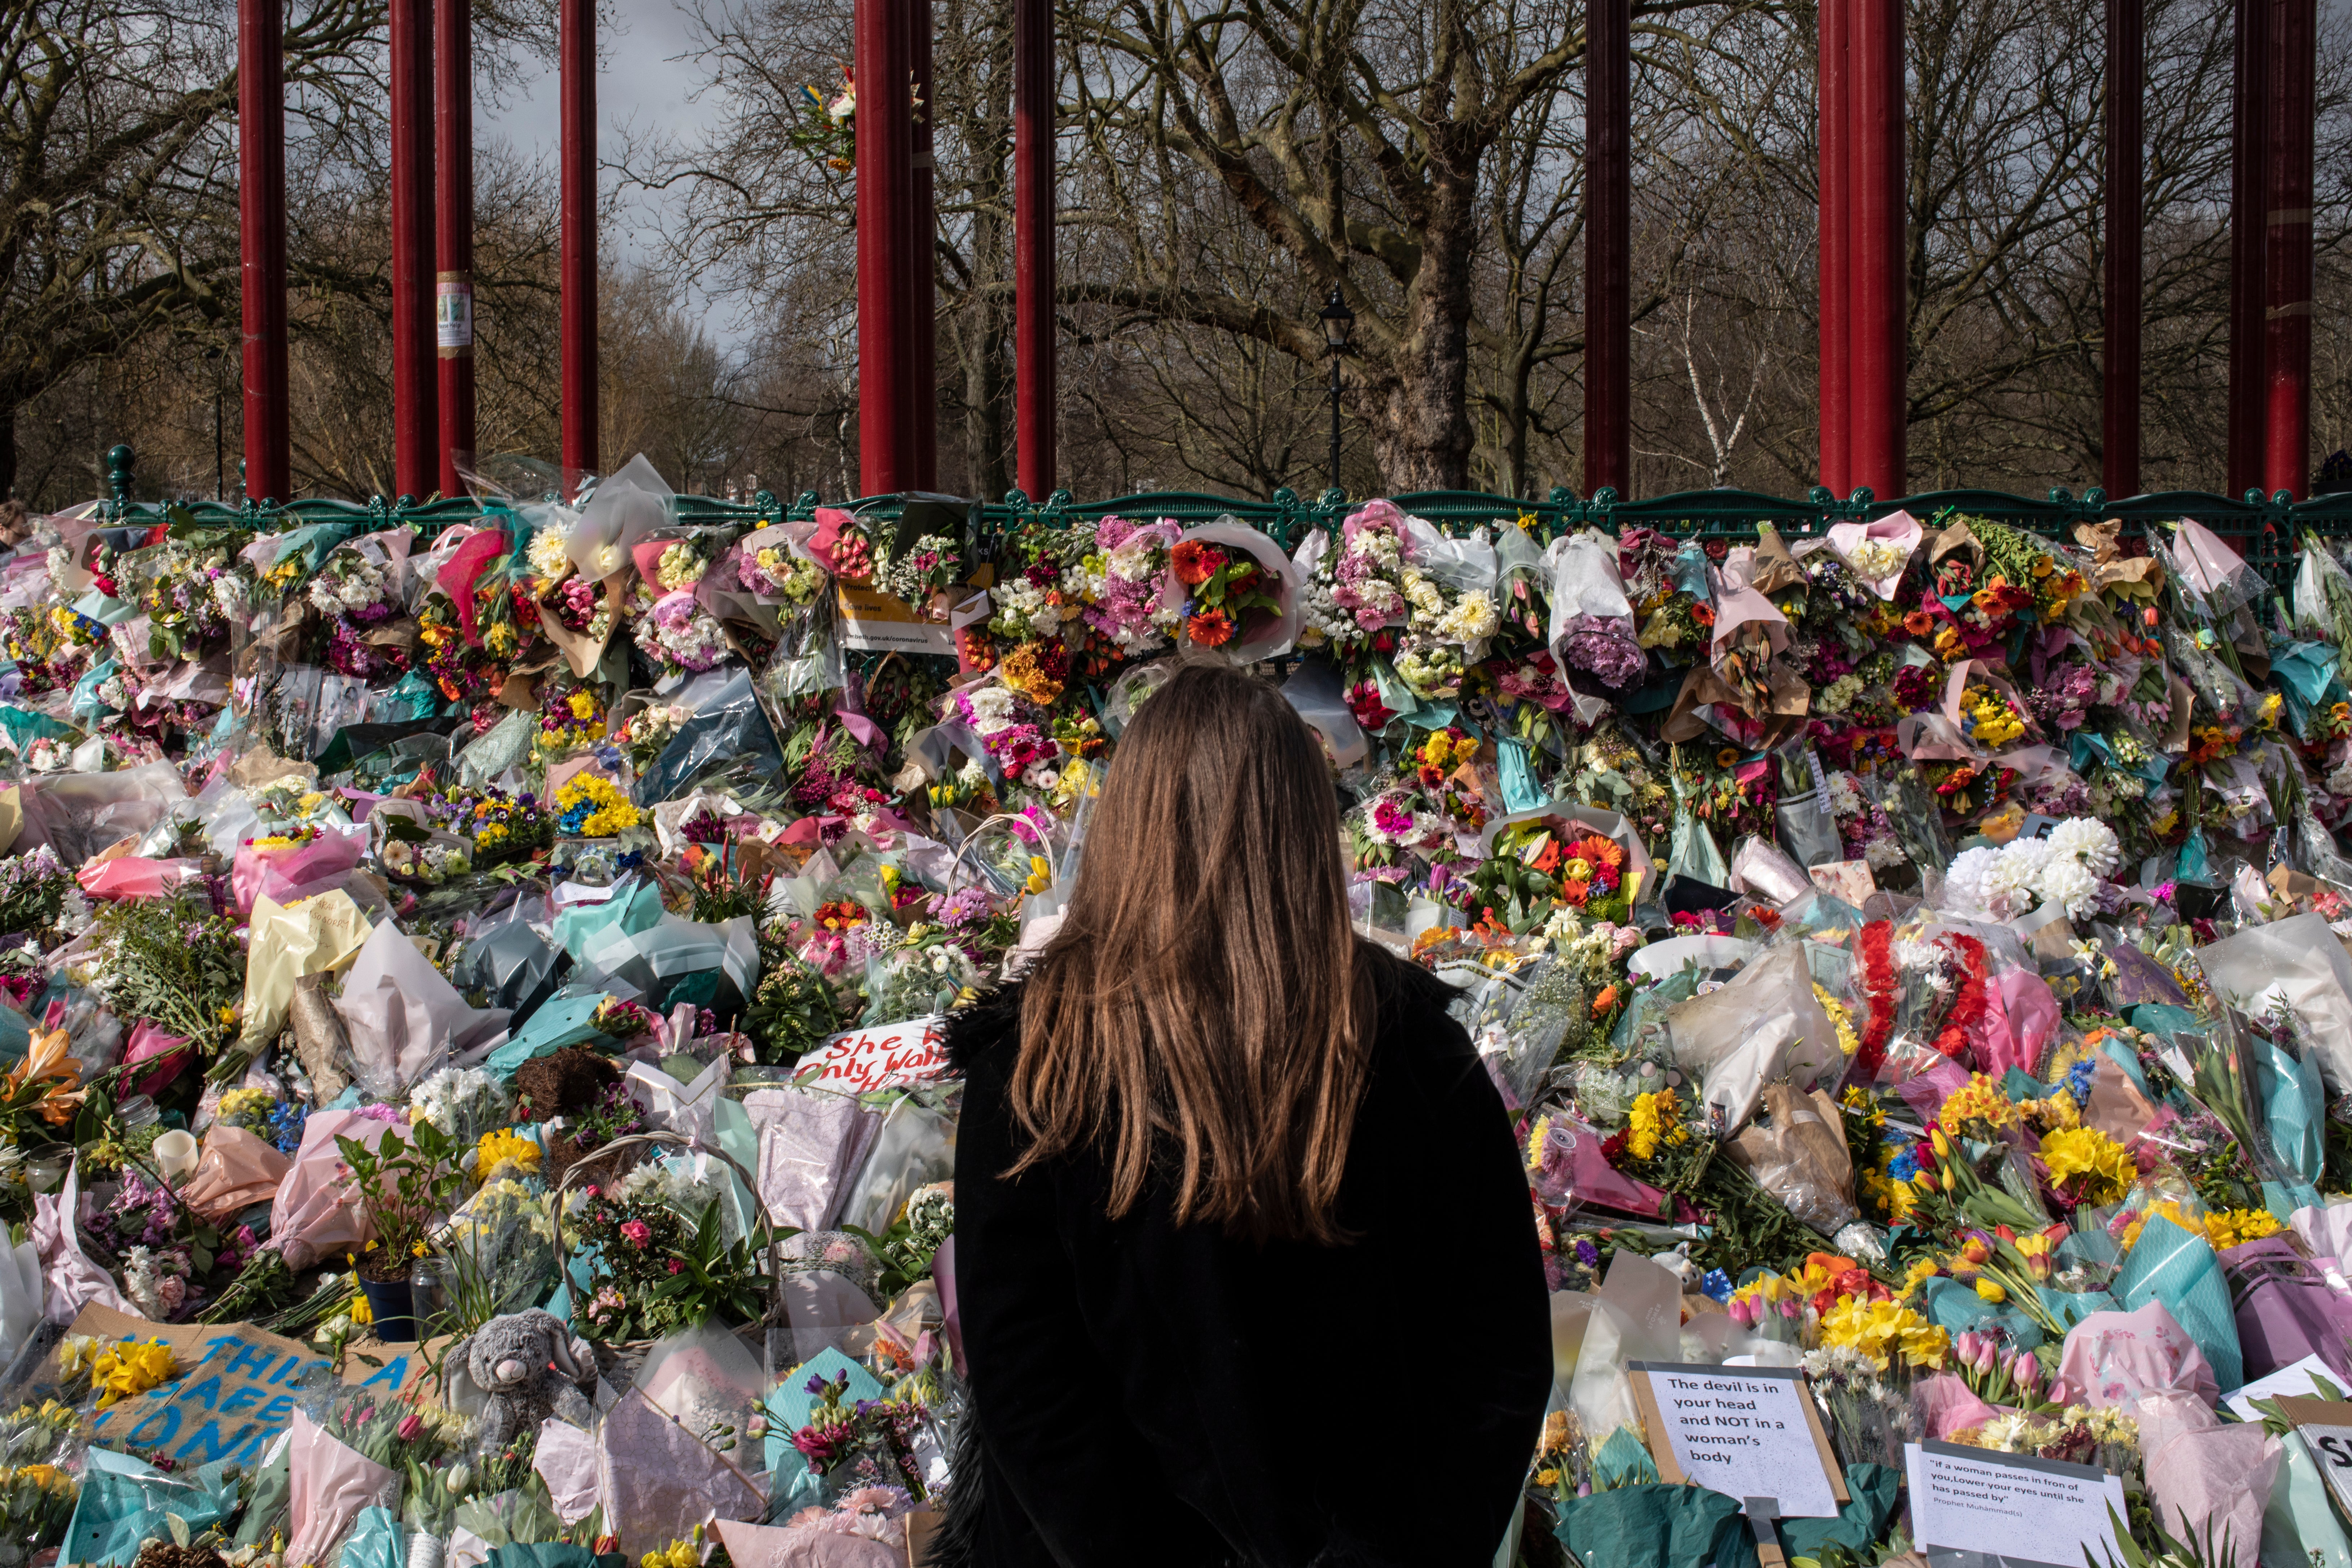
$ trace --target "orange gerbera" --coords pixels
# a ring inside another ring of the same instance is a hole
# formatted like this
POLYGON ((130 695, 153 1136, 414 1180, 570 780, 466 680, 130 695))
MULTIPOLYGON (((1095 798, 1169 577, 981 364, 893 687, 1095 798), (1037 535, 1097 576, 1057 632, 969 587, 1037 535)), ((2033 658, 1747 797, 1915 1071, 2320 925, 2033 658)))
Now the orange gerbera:
POLYGON ((1716 613, 1711 605, 1702 603, 1695 603, 1691 608, 1690 615, 1694 623, 1703 627, 1712 627, 1716 623, 1716 613))
POLYGON ((1232 618, 1223 609, 1212 609, 1190 617, 1187 622, 1187 633, 1192 641, 1202 646, 1213 647, 1222 646, 1232 638, 1234 629, 1232 618))
POLYGON ((1195 540, 1184 540, 1177 543, 1171 552, 1171 569, 1179 581, 1188 585, 1197 585, 1207 581, 1227 560, 1223 552, 1195 540))
POLYGON ((1622 866, 1624 856, 1622 848, 1610 838, 1595 835, 1583 837, 1575 847, 1575 853, 1584 858, 1612 868, 1622 866))
POLYGON ((1903 626, 1906 632, 1916 637, 1927 635, 1934 626, 1934 618, 1926 609, 1914 609, 1903 616, 1903 626))

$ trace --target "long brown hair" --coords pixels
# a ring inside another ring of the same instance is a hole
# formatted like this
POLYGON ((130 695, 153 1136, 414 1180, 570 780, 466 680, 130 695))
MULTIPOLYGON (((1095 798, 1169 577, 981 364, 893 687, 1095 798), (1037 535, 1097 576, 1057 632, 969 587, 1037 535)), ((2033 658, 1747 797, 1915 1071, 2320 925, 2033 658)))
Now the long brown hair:
POLYGON ((1111 1161, 1110 1214, 1124 1215, 1139 1201, 1155 1157, 1181 1159, 1174 1214, 1249 1239, 1339 1239, 1332 1216, 1365 1072, 1372 1018, 1370 965, 1359 954, 1349 920, 1339 813, 1328 766, 1315 737, 1277 690, 1223 662, 1185 660, 1137 713, 1120 741, 1087 834, 1087 853, 1063 922, 1026 984, 1010 1107, 1032 1139, 1014 1172, 1076 1146, 1099 1145, 1111 1161))

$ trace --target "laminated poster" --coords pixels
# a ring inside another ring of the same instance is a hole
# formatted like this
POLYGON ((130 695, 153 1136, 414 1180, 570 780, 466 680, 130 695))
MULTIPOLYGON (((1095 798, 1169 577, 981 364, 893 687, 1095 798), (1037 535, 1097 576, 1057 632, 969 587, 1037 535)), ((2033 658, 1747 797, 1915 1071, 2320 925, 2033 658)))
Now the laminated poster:
POLYGON ((2294 1423, 2298 1436, 2308 1447, 2339 1509, 2352 1512, 2352 1403, 2302 1397, 2281 1397, 2277 1402, 2278 1408, 2294 1423))
POLYGON ((1793 1369, 1735 1367, 1634 1361, 1626 1366, 1661 1478, 1670 1483, 1689 1482, 1738 1500, 1773 1499, 1775 1518, 1835 1518, 1849 1497, 1802 1373, 1793 1369))
POLYGON ((1939 1442, 1905 1445, 1914 1539, 1933 1565, 1951 1563, 1954 1552, 1974 1554, 1967 1560, 2066 1568, 2120 1560, 2112 1519, 2123 1515, 2126 1505, 2120 1479, 2094 1468, 1939 1442))

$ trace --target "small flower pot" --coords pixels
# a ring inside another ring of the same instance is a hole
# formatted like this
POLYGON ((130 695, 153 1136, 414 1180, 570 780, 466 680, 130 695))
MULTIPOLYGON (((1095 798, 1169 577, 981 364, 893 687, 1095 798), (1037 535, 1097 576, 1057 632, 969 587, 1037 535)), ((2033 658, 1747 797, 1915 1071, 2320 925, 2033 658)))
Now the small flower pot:
POLYGON ((414 1315, 412 1284, 408 1278, 383 1283, 360 1276, 359 1284, 368 1302, 373 1322, 373 1332, 378 1340, 387 1342, 410 1342, 417 1339, 417 1323, 414 1315))

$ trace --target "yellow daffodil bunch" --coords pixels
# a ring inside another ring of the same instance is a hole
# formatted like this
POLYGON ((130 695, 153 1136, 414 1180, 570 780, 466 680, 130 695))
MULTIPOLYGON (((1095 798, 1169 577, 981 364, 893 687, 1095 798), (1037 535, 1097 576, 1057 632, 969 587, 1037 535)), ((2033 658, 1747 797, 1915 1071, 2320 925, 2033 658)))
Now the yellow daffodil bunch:
MULTIPOLYGON (((1853 1025, 1850 1008, 1816 982, 1813 987, 1814 994, 1834 1028, 1841 1051, 1849 1059, 1859 1050, 1858 1036, 1853 1025)), ((1858 1087, 1852 1092, 1860 1093, 1858 1087)))
MULTIPOLYGON (((2042 1139, 2040 1155, 2053 1185, 2077 1204, 2105 1205, 2117 1202, 2138 1178, 2137 1162, 2119 1144, 2096 1129, 2074 1125, 2049 1132, 2042 1139)), ((2072 1108, 2072 1100, 2061 1091, 2051 1098, 2072 1108)))
POLYGON ((97 1408, 105 1409, 123 1399, 137 1396, 178 1374, 171 1348, 161 1338, 151 1342, 124 1341, 99 1351, 90 1366, 93 1386, 100 1392, 97 1408))
POLYGON ((1911 1368, 1940 1369, 1946 1363, 1951 1345, 1948 1332, 1897 1300, 1868 1300, 1850 1296, 1838 1301, 1820 1322, 1823 1345, 1850 1347, 1871 1359, 1881 1372, 1887 1371, 1897 1355, 1911 1368))
POLYGON ((1945 1126, 1958 1127, 1972 1121, 1980 1121, 1996 1130, 2017 1126, 2022 1120, 2022 1110, 2007 1097, 1997 1082, 1982 1073, 1977 1073, 1946 1100, 1937 1118, 1945 1126))

